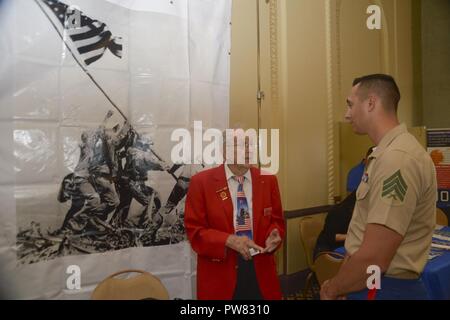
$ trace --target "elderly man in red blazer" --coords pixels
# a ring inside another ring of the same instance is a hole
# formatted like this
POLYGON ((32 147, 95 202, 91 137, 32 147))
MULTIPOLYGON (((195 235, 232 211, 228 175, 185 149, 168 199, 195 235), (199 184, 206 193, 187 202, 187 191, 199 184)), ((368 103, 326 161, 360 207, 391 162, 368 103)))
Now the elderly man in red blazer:
POLYGON ((191 178, 187 197, 185 211, 185 226, 188 238, 193 249, 197 254, 197 299, 231 300, 250 299, 281 299, 281 292, 273 253, 280 245, 285 232, 285 225, 277 180, 275 176, 262 174, 260 170, 249 165, 248 139, 245 143, 245 164, 237 164, 237 138, 234 134, 234 161, 228 161, 223 165, 199 173, 191 178))

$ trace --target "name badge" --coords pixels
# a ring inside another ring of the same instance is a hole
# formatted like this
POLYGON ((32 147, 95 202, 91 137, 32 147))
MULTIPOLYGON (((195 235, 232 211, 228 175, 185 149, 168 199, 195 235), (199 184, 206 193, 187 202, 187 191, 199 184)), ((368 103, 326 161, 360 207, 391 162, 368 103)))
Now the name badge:
POLYGON ((369 178, 367 173, 364 173, 363 178, 362 176, 362 181, 366 183, 368 182, 369 178))

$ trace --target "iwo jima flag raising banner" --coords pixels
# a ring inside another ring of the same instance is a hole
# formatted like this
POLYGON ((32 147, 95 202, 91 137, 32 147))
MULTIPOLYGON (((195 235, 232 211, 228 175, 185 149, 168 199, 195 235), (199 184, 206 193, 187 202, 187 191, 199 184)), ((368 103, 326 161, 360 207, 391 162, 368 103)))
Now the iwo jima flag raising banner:
POLYGON ((183 223, 184 200, 191 175, 203 166, 173 164, 170 158, 171 148, 177 143, 170 140, 171 132, 178 128, 190 128, 194 120, 202 120, 204 126, 222 128, 228 121, 229 53, 229 28, 231 1, 176 0, 136 1, 100 0, 94 1, 20 0, 0 2, 1 10, 0 25, 9 38, 0 44, 5 55, 1 65, 0 118, 8 125, 2 126, 1 154, 5 155, 1 165, 0 198, 3 207, 1 211, 1 292, 8 297, 27 298, 88 298, 96 284, 114 272, 129 268, 147 270, 159 276, 173 297, 192 298, 192 252, 186 240, 183 223), (81 289, 72 291, 67 288, 68 266, 78 266, 81 273, 81 289))

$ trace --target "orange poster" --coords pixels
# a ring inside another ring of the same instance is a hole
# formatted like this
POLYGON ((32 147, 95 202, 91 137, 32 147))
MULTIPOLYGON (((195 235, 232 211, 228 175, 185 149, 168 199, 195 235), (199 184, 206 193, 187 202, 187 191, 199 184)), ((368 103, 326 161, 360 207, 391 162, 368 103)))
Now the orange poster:
POLYGON ((438 188, 438 201, 437 206, 441 208, 446 208, 450 207, 450 129, 432 129, 427 131, 427 141, 428 151, 434 163, 436 168, 438 188))

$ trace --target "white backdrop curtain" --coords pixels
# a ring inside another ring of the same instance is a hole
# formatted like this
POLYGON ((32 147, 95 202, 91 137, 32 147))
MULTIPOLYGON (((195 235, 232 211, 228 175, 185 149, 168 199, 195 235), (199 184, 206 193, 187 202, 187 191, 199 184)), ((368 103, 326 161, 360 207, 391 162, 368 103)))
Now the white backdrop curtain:
MULTIPOLYGON (((147 270, 159 277, 168 289, 171 298, 195 298, 195 258, 188 243, 184 240, 163 245, 131 245, 115 250, 93 249, 69 234, 72 243, 86 252, 81 252, 74 247, 62 250, 60 244, 62 236, 55 233, 61 225, 71 205, 71 201, 58 202, 58 192, 64 177, 76 170, 79 163, 83 133, 98 129, 109 110, 115 112, 105 125, 110 129, 116 124, 123 126, 124 120, 77 63, 50 22, 54 22, 77 58, 81 59, 77 48, 47 4, 40 0, 0 0, 0 54, 0 294, 7 298, 44 299, 73 299, 88 298, 97 283, 114 272, 129 268, 147 270), (68 290, 66 286, 67 275, 66 270, 69 265, 78 265, 81 271, 81 290, 68 290), (48 18, 36 3, 41 2, 48 18)), ((87 70, 128 119, 135 130, 152 142, 152 149, 170 166, 170 151, 175 142, 170 142, 170 133, 177 128, 192 128, 194 120, 202 120, 204 127, 225 128, 228 123, 229 93, 229 63, 231 0, 61 0, 65 4, 78 6, 82 14, 105 24, 113 36, 122 38, 122 58, 113 55, 111 50, 106 50, 100 59, 87 66, 87 70)), ((145 184, 158 192, 163 207, 176 181, 167 171, 150 171, 145 184)), ((142 206, 133 198, 129 211, 130 217, 142 210, 142 206)), ((183 200, 177 203, 178 214, 183 213, 183 200)))

